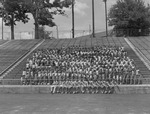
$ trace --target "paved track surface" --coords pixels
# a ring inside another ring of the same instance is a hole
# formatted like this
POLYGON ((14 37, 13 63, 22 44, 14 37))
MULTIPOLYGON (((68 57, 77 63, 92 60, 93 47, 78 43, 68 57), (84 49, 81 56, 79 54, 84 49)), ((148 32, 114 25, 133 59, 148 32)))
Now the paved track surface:
POLYGON ((37 95, 33 94, 29 95, 24 94, 20 95, 16 94, 1 94, 0 97, 0 114, 150 114, 150 96, 148 95, 97 95, 99 94, 91 95, 54 95, 46 94, 42 95, 42 94, 37 95))

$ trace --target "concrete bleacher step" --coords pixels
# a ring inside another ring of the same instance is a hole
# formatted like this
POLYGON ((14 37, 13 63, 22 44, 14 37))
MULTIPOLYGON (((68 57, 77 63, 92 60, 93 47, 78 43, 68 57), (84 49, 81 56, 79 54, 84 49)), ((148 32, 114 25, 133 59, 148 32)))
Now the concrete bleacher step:
POLYGON ((150 79, 150 71, 148 67, 149 64, 148 63, 146 67, 145 63, 150 62, 146 60, 144 56, 143 58, 143 54, 142 56, 140 51, 139 53, 139 50, 137 50, 138 49, 134 47, 134 46, 129 40, 125 39, 125 41, 129 44, 132 49, 133 50, 129 50, 127 51, 129 55, 133 60, 134 58, 135 64, 137 67, 138 68, 139 68, 141 73, 143 77, 144 78, 148 78, 149 77, 150 79), (143 62, 141 59, 141 58, 144 60, 143 62), (138 51, 136 52, 135 53, 136 50, 138 51), (137 53, 139 54, 137 55, 136 53, 137 53), (141 57, 138 57, 139 56, 141 57))
POLYGON ((0 77, 3 73, 3 72, 10 67, 11 67, 11 65, 15 63, 19 59, 27 53, 28 51, 29 50, 41 40, 11 40, 9 41, 8 41, 0 46, 0 77))
POLYGON ((6 69, 6 71, 2 74, 0 78, 2 79, 8 76, 6 75, 8 74, 17 66, 28 56, 39 46, 46 40, 43 40, 41 41, 35 45, 33 45, 35 46, 31 48, 31 50, 22 57, 11 66, 9 67, 11 68, 6 69))
MULTIPOLYGON (((75 38, 77 39, 72 39, 56 40, 47 40, 40 45, 37 49, 54 48, 59 47, 59 48, 63 46, 65 47, 75 45, 75 46, 80 45, 87 47, 90 47, 94 45, 100 45, 98 46, 107 45, 119 46, 123 46, 127 47, 125 48, 127 52, 129 57, 133 59, 134 59, 136 67, 139 69, 140 69, 140 71, 143 77, 146 78, 150 76, 150 72, 143 62, 140 59, 136 54, 128 45, 123 38, 120 38, 118 41, 118 38, 113 38, 113 40, 108 38, 94 38, 96 39, 90 38, 83 38, 85 39, 79 38, 75 38)), ((8 79, 20 79, 20 78, 22 74, 23 69, 25 68, 26 58, 23 61, 16 66, 15 67, 12 71, 7 74, 5 78, 8 79)), ((15 84, 14 82, 8 83, 11 84, 15 84)), ((30 54, 29 56, 27 58, 29 58, 30 54)))

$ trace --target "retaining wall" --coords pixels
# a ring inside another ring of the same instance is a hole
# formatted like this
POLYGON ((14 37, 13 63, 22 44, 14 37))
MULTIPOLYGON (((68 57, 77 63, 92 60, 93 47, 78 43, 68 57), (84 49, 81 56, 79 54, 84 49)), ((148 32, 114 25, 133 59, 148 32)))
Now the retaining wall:
MULTIPOLYGON (((9 86, 5 85, 7 86, 0 86, 0 94, 50 94, 50 90, 51 90, 50 86, 19 86, 7 85, 9 86)), ((115 87, 115 94, 150 94, 150 85, 122 85, 118 87, 115 87)))
POLYGON ((115 90, 116 94, 150 94, 150 85, 122 85, 117 88, 116 86, 115 90))

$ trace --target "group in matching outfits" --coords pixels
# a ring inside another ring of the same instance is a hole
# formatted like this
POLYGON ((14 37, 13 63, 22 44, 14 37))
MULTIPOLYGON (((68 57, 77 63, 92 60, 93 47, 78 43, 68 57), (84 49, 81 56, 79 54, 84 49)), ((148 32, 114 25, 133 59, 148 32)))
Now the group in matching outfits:
POLYGON ((127 53, 124 48, 125 47, 105 46, 86 47, 76 46, 72 46, 70 47, 64 48, 64 47, 57 49, 43 49, 37 50, 33 53, 31 57, 27 59, 26 65, 24 70, 22 74, 21 80, 23 85, 50 85, 51 89, 51 93, 71 93, 75 94, 80 93, 113 93, 114 91, 115 86, 119 85, 120 84, 140 84, 142 83, 141 78, 142 77, 138 68, 137 70, 135 65, 134 60, 127 56, 127 53))

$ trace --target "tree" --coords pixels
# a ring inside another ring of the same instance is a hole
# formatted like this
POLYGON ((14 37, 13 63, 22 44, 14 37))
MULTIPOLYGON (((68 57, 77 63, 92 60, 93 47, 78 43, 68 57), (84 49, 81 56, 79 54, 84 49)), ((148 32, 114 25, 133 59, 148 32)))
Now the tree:
POLYGON ((0 0, 0 2, 3 4, 3 8, 0 9, 0 15, 4 20, 6 26, 11 26, 11 38, 13 41, 14 37, 14 24, 15 26, 17 21, 21 21, 25 23, 28 22, 29 18, 28 19, 28 15, 25 14, 24 9, 25 8, 21 1, 19 0, 0 0))
POLYGON ((49 31, 51 32, 46 31, 44 26, 40 26, 42 27, 39 27, 39 38, 44 39, 42 38, 47 39, 51 39, 53 37, 50 37, 52 33, 52 31, 49 31))
POLYGON ((135 29, 140 30, 138 29, 144 30, 149 28, 150 27, 150 23, 149 18, 150 18, 149 7, 145 5, 145 3, 141 0, 118 0, 116 4, 111 7, 109 14, 109 26, 114 26, 114 29, 118 30, 121 29, 125 30, 126 29, 135 29))
POLYGON ((65 15, 65 11, 64 8, 68 8, 71 4, 72 3, 71 0, 54 0, 53 2, 49 2, 52 0, 24 0, 24 2, 26 5, 26 11, 24 12, 29 13, 31 13, 33 17, 34 21, 35 29, 35 39, 39 39, 39 29, 40 25, 43 26, 47 25, 47 26, 51 27, 55 26, 55 24, 53 20, 54 19, 54 15, 58 15, 57 14, 61 15, 65 15))

